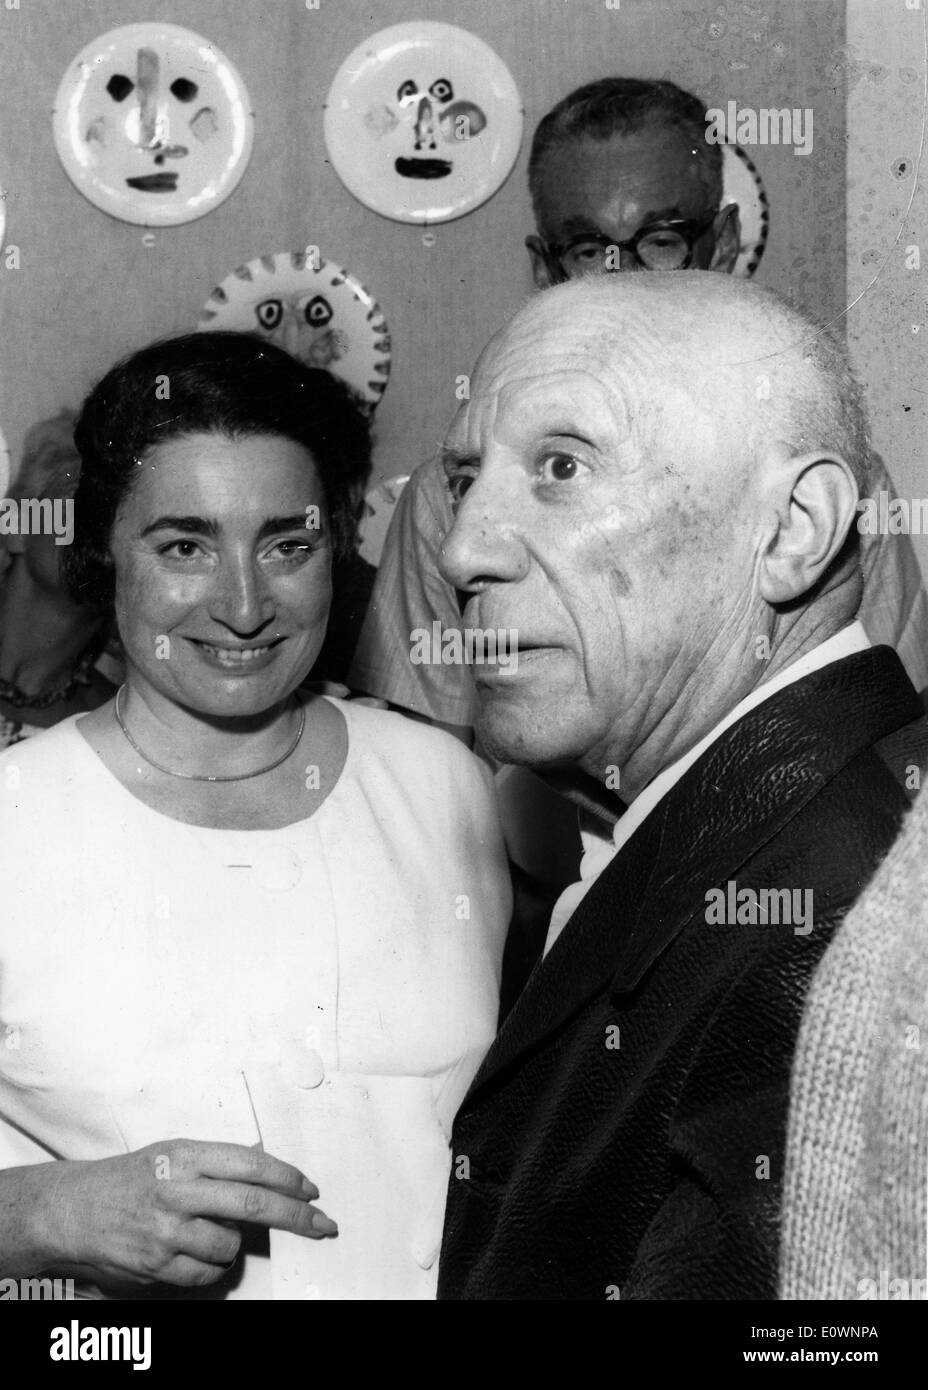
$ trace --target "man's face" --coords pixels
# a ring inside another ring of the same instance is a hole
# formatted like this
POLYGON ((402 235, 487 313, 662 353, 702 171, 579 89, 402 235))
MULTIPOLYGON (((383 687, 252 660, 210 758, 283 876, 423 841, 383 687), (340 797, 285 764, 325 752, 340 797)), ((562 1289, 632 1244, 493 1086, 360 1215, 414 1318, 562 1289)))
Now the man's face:
POLYGON ((441 553, 440 569, 452 586, 471 593, 463 612, 463 627, 517 630, 518 662, 473 667, 480 702, 478 733, 490 752, 503 760, 536 764, 575 763, 599 778, 614 759, 620 765, 669 721, 683 720, 692 689, 750 600, 750 526, 739 522, 749 489, 726 440, 733 432, 697 374, 688 380, 678 361, 666 361, 642 306, 623 317, 618 338, 615 311, 579 288, 542 295, 488 348, 446 442, 445 467, 457 505, 456 520, 441 553))
MULTIPOLYGON (((617 244, 628 240, 644 227, 682 220, 710 226, 693 241, 689 268, 731 271, 738 254, 739 230, 736 207, 730 206, 719 213, 704 183, 701 159, 683 130, 653 123, 640 130, 604 140, 583 139, 554 144, 543 158, 538 206, 538 236, 527 238, 536 285, 543 289, 565 277, 584 273, 583 254, 569 266, 553 264, 544 247, 559 246, 585 234, 595 234, 617 244)), ((631 249, 621 250, 618 268, 624 271, 643 268, 631 249)), ((590 253, 588 269, 599 268, 590 253)))

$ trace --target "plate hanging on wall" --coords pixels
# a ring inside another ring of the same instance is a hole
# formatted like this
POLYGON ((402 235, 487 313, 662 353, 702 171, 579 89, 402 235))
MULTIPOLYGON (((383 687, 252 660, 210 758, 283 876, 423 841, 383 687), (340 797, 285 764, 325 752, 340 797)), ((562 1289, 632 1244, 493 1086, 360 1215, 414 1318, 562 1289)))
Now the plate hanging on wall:
POLYGON ((735 144, 724 144, 723 149, 723 188, 722 207, 735 202, 739 208, 741 231, 741 245, 732 273, 743 278, 751 277, 758 267, 765 248, 769 230, 769 201, 759 172, 742 147, 735 144))
POLYGON ((396 220, 415 223, 444 222, 466 214, 487 200, 501 186, 515 163, 522 137, 523 113, 520 95, 508 67, 482 39, 456 26, 434 22, 411 22, 388 27, 361 43, 340 66, 329 91, 324 112, 325 140, 335 171, 352 194, 372 210, 396 220))
POLYGON ((349 385, 370 409, 377 405, 388 383, 391 360, 389 331, 381 308, 360 281, 333 261, 326 260, 313 248, 307 252, 277 253, 256 258, 232 272, 213 290, 202 311, 197 326, 200 331, 219 329, 257 333, 278 345, 309 365, 328 370, 349 385))
POLYGON ((231 194, 246 170, 253 144, 254 118, 244 81, 229 60, 205 38, 179 25, 141 22, 110 30, 86 45, 66 71, 57 92, 53 113, 53 132, 58 155, 71 181, 91 203, 119 220, 146 226, 168 226, 192 221, 213 210, 231 194))

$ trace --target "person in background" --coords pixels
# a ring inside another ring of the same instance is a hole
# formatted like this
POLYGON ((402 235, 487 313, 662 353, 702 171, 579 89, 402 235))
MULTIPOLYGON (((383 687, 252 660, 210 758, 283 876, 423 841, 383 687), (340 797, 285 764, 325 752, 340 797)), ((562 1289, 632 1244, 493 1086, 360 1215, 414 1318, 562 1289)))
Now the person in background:
MULTIPOLYGON (((610 76, 572 91, 541 119, 533 137, 528 174, 536 230, 526 238, 535 286, 540 290, 579 277, 608 273, 610 264, 623 273, 697 269, 732 274, 741 242, 738 207, 722 204, 722 146, 706 143, 705 103, 672 83, 610 76)), ((411 630, 440 622, 443 630, 460 627, 460 610, 453 590, 440 574, 436 556, 452 524, 451 505, 441 467, 432 459, 416 469, 397 502, 349 679, 351 686, 452 729, 469 743, 473 736, 475 692, 471 668, 458 665, 412 665, 409 660, 411 630)), ((914 549, 908 535, 863 535, 860 560, 864 586, 860 617, 872 641, 894 646, 918 691, 928 687, 928 601, 914 549)), ((894 487, 880 458, 873 458, 869 485, 874 495, 894 487)), ((553 846, 548 839, 537 861, 550 864, 553 846)), ((545 816, 553 814, 553 802, 545 797, 545 816)))
MULTIPOLYGON (((63 548, 52 534, 0 534, 0 555, 7 563, 0 571, 0 750, 77 713, 91 711, 111 698, 122 675, 118 647, 100 613, 74 600, 60 581, 59 564, 63 548)), ((58 415, 34 424, 26 434, 20 468, 10 499, 50 499, 72 504, 81 464, 73 441, 74 413, 63 409, 58 415)))
POLYGON ((782 1300, 928 1300, 928 881, 928 796, 921 791, 899 837, 871 883, 837 931, 813 977, 803 1016, 791 1081, 780 1264, 782 1300))

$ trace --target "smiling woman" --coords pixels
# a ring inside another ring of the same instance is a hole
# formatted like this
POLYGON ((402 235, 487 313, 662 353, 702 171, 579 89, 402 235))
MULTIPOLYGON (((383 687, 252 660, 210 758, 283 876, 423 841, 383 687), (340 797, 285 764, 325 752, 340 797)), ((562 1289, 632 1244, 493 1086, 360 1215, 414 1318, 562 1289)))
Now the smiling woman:
POLYGON ((106 706, 67 721, 0 759, 0 801, 6 802, 0 868, 8 901, 0 931, 0 1035, 0 1274, 72 1275, 107 1295, 208 1286, 213 1297, 430 1298, 435 1290, 437 1247, 450 1164, 449 1121, 494 1033, 500 956, 509 913, 508 878, 488 773, 455 739, 400 716, 308 695, 299 688, 323 641, 330 606, 332 560, 349 548, 370 450, 367 423, 335 380, 246 335, 204 333, 153 346, 112 370, 88 397, 74 435, 83 459, 66 580, 82 603, 113 612, 126 655, 126 683, 106 706), (39 845, 50 872, 25 875, 39 845), (313 1207, 321 1185, 328 1215, 313 1207))

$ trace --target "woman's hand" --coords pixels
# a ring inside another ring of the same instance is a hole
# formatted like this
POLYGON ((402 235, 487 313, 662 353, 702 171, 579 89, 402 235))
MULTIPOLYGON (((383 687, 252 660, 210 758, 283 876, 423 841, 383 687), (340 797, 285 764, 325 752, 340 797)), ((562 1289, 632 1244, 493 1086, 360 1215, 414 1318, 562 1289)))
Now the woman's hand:
POLYGON ((101 1160, 78 1162, 62 1161, 4 1172, 0 1179, 20 1175, 18 1197, 32 1217, 32 1268, 87 1279, 105 1288, 138 1289, 157 1283, 189 1287, 208 1285, 222 1277, 237 1258, 242 1240, 241 1224, 250 1223, 318 1239, 338 1233, 336 1224, 311 1204, 319 1191, 299 1170, 254 1147, 180 1139, 153 1144, 129 1154, 101 1160))

